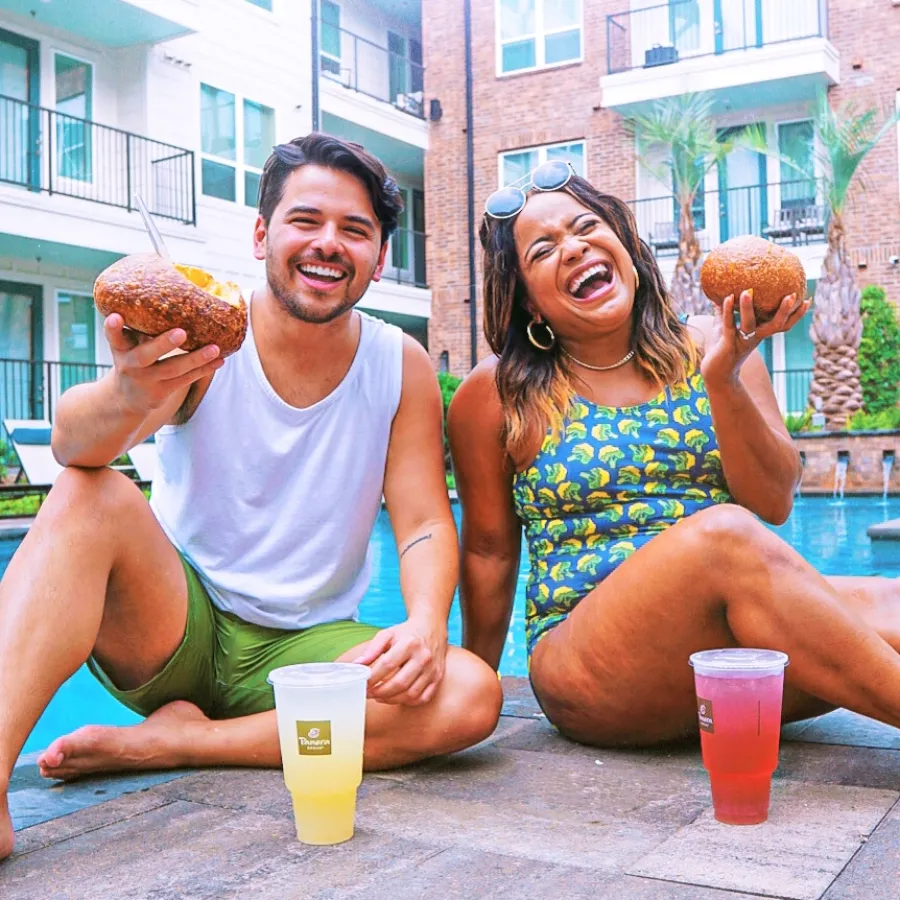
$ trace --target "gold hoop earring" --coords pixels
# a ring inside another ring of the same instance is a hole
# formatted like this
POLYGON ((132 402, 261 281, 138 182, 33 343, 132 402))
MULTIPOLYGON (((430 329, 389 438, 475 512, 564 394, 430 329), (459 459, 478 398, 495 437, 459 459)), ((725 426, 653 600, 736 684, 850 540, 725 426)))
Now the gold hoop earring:
POLYGON ((528 338, 530 342, 534 347, 543 351, 551 351, 555 345, 555 335, 550 327, 547 323, 532 319, 528 324, 526 328, 528 338), (545 345, 540 343, 534 336, 532 329, 535 324, 541 324, 546 330, 549 337, 549 344, 545 345))
POLYGON ((635 281, 635 293, 640 287, 640 281, 639 274, 637 268, 633 264, 633 269, 635 281))

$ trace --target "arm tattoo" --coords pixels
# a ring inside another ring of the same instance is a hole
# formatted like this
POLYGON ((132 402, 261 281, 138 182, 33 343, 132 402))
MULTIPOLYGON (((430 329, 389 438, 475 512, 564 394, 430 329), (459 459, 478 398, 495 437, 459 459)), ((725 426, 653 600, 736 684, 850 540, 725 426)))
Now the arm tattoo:
POLYGON ((409 544, 406 547, 400 554, 400 559, 414 546, 419 543, 428 540, 432 539, 432 535, 433 534, 429 533, 414 540, 409 544))

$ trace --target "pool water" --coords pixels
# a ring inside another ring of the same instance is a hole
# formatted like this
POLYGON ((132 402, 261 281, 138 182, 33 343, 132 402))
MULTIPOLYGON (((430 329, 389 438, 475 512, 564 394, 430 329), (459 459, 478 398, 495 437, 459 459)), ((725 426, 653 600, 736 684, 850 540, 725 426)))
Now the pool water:
MULTIPOLYGON (((900 498, 852 498, 841 501, 824 498, 798 498, 788 523, 773 529, 824 574, 878 574, 900 576, 900 543, 879 542, 874 550, 865 529, 872 524, 900 517, 900 498)), ((83 666, 57 693, 27 741, 24 752, 42 749, 55 738, 85 724, 129 724, 139 721, 138 717, 109 696, 83 666)), ((401 621, 406 614, 399 592, 399 573, 398 558, 387 513, 381 512, 372 538, 373 580, 370 590, 361 606, 361 619, 376 625, 387 626, 401 621)), ((501 663, 501 674, 526 675, 526 656, 524 636, 524 588, 527 575, 527 555, 523 552, 514 608, 501 663)), ((450 643, 459 644, 461 640, 461 623, 458 605, 455 601, 449 618, 450 643)), ((0 541, 0 573, 17 546, 13 541, 0 541)), ((459 507, 454 506, 455 515, 459 518, 459 507)))

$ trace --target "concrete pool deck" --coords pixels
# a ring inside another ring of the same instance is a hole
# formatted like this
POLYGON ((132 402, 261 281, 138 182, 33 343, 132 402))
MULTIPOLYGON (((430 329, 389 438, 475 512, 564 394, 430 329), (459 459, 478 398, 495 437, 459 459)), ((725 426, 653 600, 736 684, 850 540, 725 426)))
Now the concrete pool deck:
POLYGON ((896 900, 900 897, 900 731, 844 711, 785 728, 769 823, 736 829, 715 822, 697 745, 646 751, 595 750, 560 738, 540 713, 526 679, 504 677, 505 712, 493 737, 470 751, 395 772, 366 776, 359 796, 356 837, 335 848, 305 847, 295 840, 290 802, 279 771, 215 770, 88 779, 68 785, 51 785, 38 777, 32 756, 23 758, 13 774, 10 803, 18 838, 14 855, 0 866, 0 897, 4 900, 224 900, 228 898, 328 900, 387 898, 394 900, 485 900, 489 898, 588 900, 736 900, 759 896, 799 900, 896 900))

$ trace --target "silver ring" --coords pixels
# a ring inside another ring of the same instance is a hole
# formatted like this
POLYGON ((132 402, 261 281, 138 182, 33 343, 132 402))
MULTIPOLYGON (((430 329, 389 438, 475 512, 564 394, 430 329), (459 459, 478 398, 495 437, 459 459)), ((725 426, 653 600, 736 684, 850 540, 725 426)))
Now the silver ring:
POLYGON ((741 329, 738 329, 738 333, 743 340, 748 341, 753 338, 756 334, 755 330, 749 333, 745 332, 741 329))

